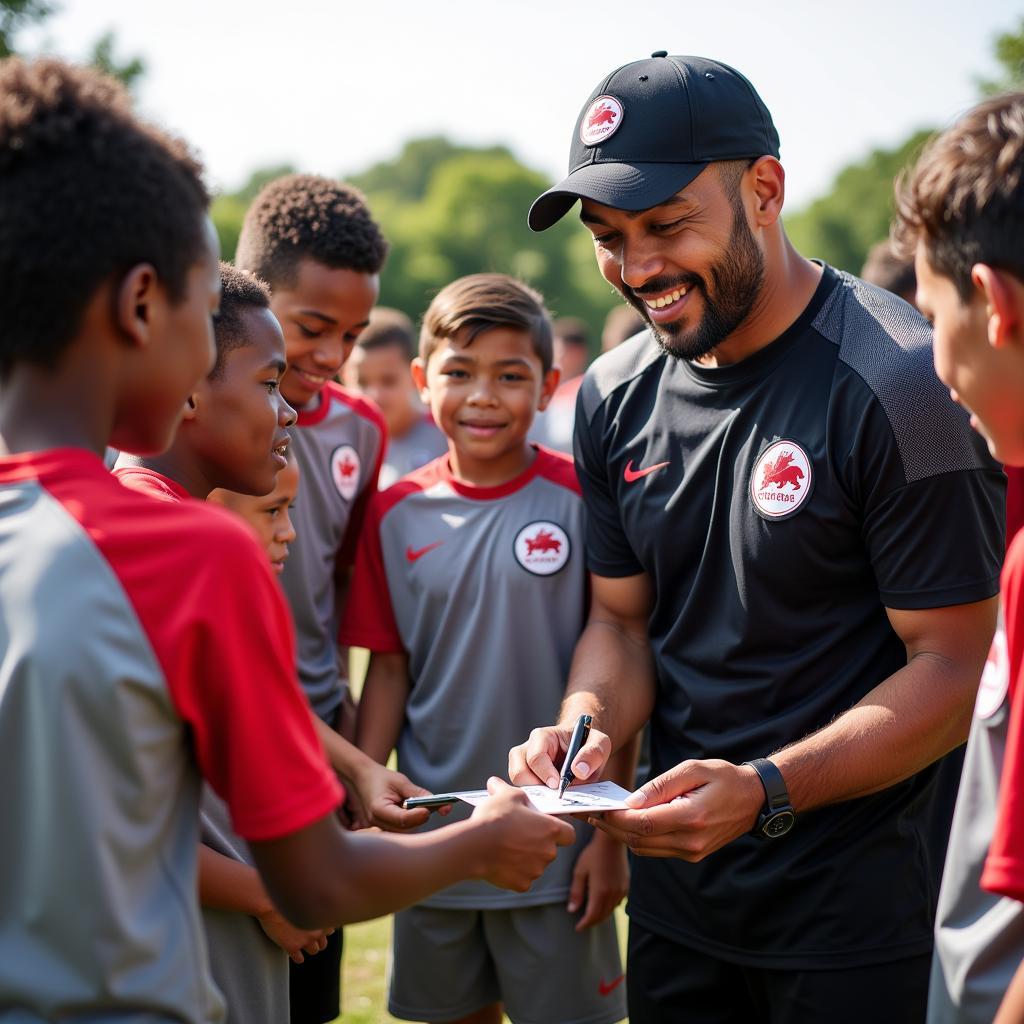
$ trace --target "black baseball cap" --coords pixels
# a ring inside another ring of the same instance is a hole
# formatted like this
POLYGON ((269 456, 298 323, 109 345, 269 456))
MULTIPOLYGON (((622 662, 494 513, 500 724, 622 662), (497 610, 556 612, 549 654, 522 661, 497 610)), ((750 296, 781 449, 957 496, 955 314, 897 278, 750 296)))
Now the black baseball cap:
POLYGON ((562 218, 579 198, 586 198, 613 208, 632 211, 643 210, 662 203, 689 184, 710 162, 779 155, 779 138, 769 112, 749 81, 735 69, 716 61, 696 56, 669 56, 666 51, 657 51, 649 58, 618 67, 599 84, 581 110, 571 144, 568 176, 533 202, 528 218, 531 229, 542 232, 562 218))

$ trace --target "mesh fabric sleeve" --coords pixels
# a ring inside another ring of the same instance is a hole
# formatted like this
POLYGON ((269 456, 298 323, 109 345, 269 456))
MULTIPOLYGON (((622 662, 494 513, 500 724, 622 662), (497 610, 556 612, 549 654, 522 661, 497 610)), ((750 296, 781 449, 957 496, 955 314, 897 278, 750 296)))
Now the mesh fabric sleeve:
MULTIPOLYGON (((849 499, 860 508, 863 538, 876 579, 879 596, 885 606, 908 611, 975 602, 991 597, 997 592, 1004 540, 1005 479, 997 466, 979 449, 975 468, 959 468, 908 478, 905 456, 899 449, 887 416, 879 403, 870 403, 857 427, 849 453, 840 469, 849 499)), ((970 428, 951 402, 943 427, 961 443, 970 428)), ((980 438, 968 437, 969 443, 981 449, 980 438)), ((941 448, 945 439, 938 433, 933 442, 941 448)))

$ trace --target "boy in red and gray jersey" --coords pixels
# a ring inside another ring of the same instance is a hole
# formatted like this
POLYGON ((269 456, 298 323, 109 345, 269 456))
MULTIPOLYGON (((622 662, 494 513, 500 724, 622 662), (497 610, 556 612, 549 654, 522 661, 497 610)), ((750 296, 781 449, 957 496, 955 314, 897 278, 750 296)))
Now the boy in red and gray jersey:
MULTIPOLYGON (((371 499, 342 633, 343 641, 373 651, 359 711, 359 746, 383 763, 397 744, 399 766, 408 777, 434 791, 471 789, 504 766, 504 744, 557 710, 588 605, 583 553, 583 505, 571 459, 527 442, 534 413, 546 406, 559 380, 552 368, 551 324, 536 292, 504 275, 480 274, 458 280, 439 293, 425 315, 414 375, 449 446, 449 452, 371 499)), ((581 825, 577 840, 526 894, 509 894, 475 882, 451 887, 395 918, 390 1011, 403 1019, 500 1021, 502 1006, 514 1022, 619 1021, 626 1013, 612 910, 624 894, 627 874, 623 852, 581 825)))
POLYGON ((168 448, 188 397, 213 363, 211 320, 220 293, 215 241, 200 169, 183 144, 136 120, 122 86, 98 73, 51 61, 0 61, 0 520, 0 776, 4 781, 0 874, 0 1001, 22 1021, 126 1019, 196 1024, 223 1020, 223 1007, 210 980, 195 891, 200 775, 223 797, 275 903, 296 923, 314 928, 386 911, 467 876, 491 875, 522 889, 573 831, 527 809, 521 793, 503 792, 468 825, 427 837, 349 836, 333 816, 341 792, 325 761, 294 674, 291 622, 266 558, 247 529, 227 514, 192 501, 160 501, 125 489, 102 465, 105 446, 151 455, 168 448))

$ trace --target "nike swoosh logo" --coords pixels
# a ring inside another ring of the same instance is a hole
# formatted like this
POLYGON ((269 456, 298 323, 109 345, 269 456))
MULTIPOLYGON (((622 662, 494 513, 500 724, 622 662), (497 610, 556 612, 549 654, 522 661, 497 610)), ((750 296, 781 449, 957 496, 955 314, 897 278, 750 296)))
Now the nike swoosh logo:
POLYGON ((443 544, 443 541, 437 541, 418 550, 414 550, 411 546, 407 546, 405 554, 409 563, 413 563, 429 552, 443 544))
POLYGON ((632 460, 629 460, 624 471, 624 478, 627 483, 632 483, 656 471, 669 465, 668 461, 660 463, 641 469, 634 470, 632 460))
POLYGON ((599 992, 601 996, 607 996, 619 986, 625 979, 625 974, 623 973, 609 983, 606 983, 602 977, 599 983, 599 992))

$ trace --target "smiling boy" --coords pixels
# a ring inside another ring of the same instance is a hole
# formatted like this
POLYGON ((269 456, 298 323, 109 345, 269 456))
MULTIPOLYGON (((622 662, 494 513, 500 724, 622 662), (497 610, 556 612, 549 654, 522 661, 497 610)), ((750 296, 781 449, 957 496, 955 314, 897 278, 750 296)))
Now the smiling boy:
MULTIPOLYGON (((992 456, 1011 467, 1024 466, 1024 259, 1020 245, 1024 229, 1024 93, 998 97, 976 106, 928 146, 898 194, 897 242, 915 256, 918 306, 934 323, 934 367, 955 400, 970 411, 971 424, 985 438, 992 456)), ((999 625, 979 685, 938 901, 928 1009, 928 1024, 1008 1024, 1024 1019, 1024 974, 1018 968, 1024 957, 1024 836, 1021 829, 1024 749, 1024 536, 1018 535, 1009 546, 1002 574, 999 625)))
MULTIPOLYGON (((571 459, 527 442, 534 415, 546 406, 559 381, 552 362, 551 324, 538 294, 504 274, 479 274, 455 281, 438 293, 425 314, 413 376, 448 442, 448 452, 371 500, 341 637, 372 652, 358 718, 359 746, 382 763, 397 745, 399 768, 415 781, 432 790, 471 789, 504 765, 504 743, 557 709, 586 609, 586 574, 582 559, 583 509, 571 459)), ((625 891, 627 873, 623 849, 581 827, 577 841, 528 893, 509 896, 488 885, 456 885, 395 918, 390 1013, 410 1020, 498 1022, 503 1009, 514 1022, 616 1021, 626 1013, 612 911, 625 891)))

